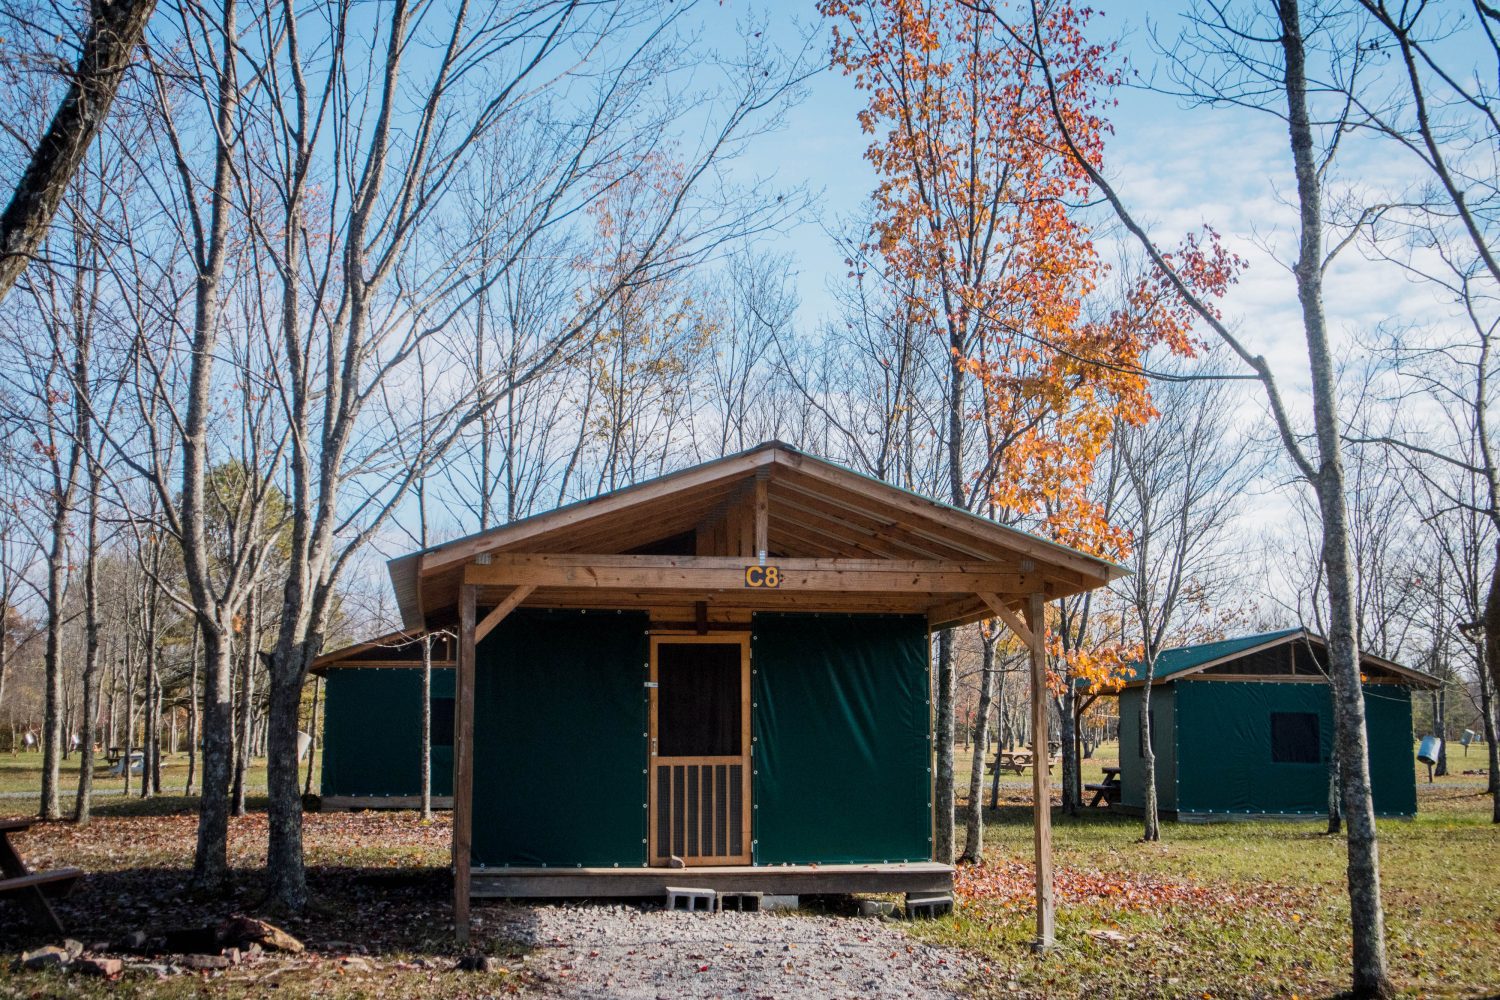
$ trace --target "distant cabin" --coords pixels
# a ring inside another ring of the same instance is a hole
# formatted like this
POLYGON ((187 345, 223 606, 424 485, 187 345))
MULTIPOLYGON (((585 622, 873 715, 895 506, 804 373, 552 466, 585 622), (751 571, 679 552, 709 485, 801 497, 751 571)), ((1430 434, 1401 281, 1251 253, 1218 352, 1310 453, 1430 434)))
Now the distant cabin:
MULTIPOLYGON (((422 637, 397 631, 339 651, 338 658, 320 658, 313 670, 324 677, 324 715, 320 794, 323 809, 411 809, 420 806, 422 725, 422 637)), ((431 635, 431 781, 434 808, 451 809, 454 748, 455 643, 452 634, 439 632, 431 635)))
MULTIPOLYGON (((1333 693, 1327 675, 1327 648, 1322 637, 1297 628, 1165 650, 1156 658, 1151 702, 1151 724, 1159 811, 1183 819, 1265 816, 1327 815, 1328 768, 1334 742, 1333 693)), ((1438 681, 1423 673, 1366 653, 1361 656, 1375 814, 1408 818, 1417 812, 1411 697, 1413 688, 1432 689, 1438 681)), ((1139 813, 1144 807, 1144 753, 1140 723, 1143 680, 1138 670, 1120 691, 1120 809, 1139 813)))

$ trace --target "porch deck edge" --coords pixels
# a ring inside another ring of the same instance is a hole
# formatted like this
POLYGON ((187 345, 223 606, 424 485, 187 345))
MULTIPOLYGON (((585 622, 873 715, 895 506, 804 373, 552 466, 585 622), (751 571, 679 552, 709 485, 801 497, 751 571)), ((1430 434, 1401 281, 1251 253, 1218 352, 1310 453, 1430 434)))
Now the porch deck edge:
POLYGON ((951 892, 953 884, 954 867, 932 861, 888 864, 726 866, 674 868, 472 868, 470 896, 474 898, 635 898, 664 895, 668 886, 792 895, 905 892, 951 892))

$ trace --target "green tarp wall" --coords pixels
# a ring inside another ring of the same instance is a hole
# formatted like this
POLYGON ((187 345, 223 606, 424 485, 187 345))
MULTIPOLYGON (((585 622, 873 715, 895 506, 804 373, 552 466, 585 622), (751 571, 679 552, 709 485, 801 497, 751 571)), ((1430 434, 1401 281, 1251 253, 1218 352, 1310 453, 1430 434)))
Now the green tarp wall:
MULTIPOLYGON (((1327 806, 1327 762, 1333 743, 1332 694, 1327 684, 1293 683, 1185 682, 1175 684, 1178 773, 1177 803, 1183 813, 1325 813, 1327 806), (1305 712, 1319 715, 1320 763, 1273 763, 1269 720, 1271 712, 1305 712)), ((1377 815, 1413 816, 1416 806, 1410 689, 1389 685, 1369 685, 1365 691, 1374 805, 1377 815)))
MULTIPOLYGON (((1151 708, 1159 810, 1176 811, 1177 773, 1175 723, 1175 693, 1177 684, 1153 685, 1151 708)), ((1127 808, 1144 809, 1144 761, 1140 753, 1139 715, 1142 689, 1128 689, 1121 692, 1119 710, 1121 805, 1127 808)), ((1085 792, 1086 799, 1092 799, 1093 792, 1085 792)))
POLYGON ((638 866, 646 864, 646 691, 649 619, 644 613, 518 610, 510 615, 476 648, 474 808, 471 858, 477 866, 638 866))
MULTIPOLYGON (((421 791, 421 670, 406 668, 337 668, 328 669, 325 679, 324 735, 321 794, 325 796, 418 796, 421 791)), ((433 745, 431 763, 433 795, 452 795, 453 747, 433 745)), ((432 697, 453 698, 455 672, 450 668, 433 668, 432 697)))
POLYGON ((757 614, 752 629, 754 863, 856 863, 931 860, 931 756, 927 626, 924 618, 907 616, 757 614))

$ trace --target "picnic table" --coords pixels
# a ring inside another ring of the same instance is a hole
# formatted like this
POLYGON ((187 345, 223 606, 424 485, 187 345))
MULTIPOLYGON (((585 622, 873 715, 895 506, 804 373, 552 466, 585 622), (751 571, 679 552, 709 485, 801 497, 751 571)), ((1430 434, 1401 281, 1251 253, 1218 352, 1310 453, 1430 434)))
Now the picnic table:
POLYGON ((34 872, 29 869, 9 839, 11 834, 23 832, 33 825, 34 819, 20 819, 0 820, 0 896, 15 895, 30 909, 37 923, 59 934, 64 932, 64 928, 43 890, 44 886, 59 895, 66 895, 83 874, 81 870, 74 868, 62 868, 47 872, 34 872))
MULTIPOLYGON (((1029 749, 1018 749, 1013 751, 1000 750, 987 768, 990 773, 996 770, 1012 770, 1017 774, 1034 765, 1035 754, 1029 749)), ((1048 767, 1055 765, 1059 759, 1061 744, 1051 740, 1048 745, 1048 767)))
POLYGON ((1099 783, 1089 783, 1084 786, 1086 791, 1094 791, 1094 796, 1090 803, 1090 807, 1111 806, 1118 802, 1121 794, 1120 767, 1116 766, 1106 766, 1102 768, 1103 781, 1099 783))

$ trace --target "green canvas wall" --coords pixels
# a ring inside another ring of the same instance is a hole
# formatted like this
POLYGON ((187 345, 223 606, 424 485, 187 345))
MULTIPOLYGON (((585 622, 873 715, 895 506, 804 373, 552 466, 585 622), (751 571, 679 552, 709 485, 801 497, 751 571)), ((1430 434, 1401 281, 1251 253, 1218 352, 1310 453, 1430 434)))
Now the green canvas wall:
MULTIPOLYGON (((1331 691, 1325 683, 1181 682, 1177 684, 1178 810, 1187 813, 1320 814, 1327 811, 1327 761, 1333 742, 1331 691), (1272 712, 1304 712, 1319 715, 1320 744, 1319 763, 1273 763, 1269 720, 1272 712)), ((1413 815, 1416 807, 1409 689, 1387 685, 1369 685, 1365 693, 1374 804, 1377 815, 1413 815)))
MULTIPOLYGON (((421 795, 421 670, 405 668, 339 668, 329 670, 325 678, 324 737, 321 793, 325 796, 380 796, 403 797, 421 795)), ((433 746, 431 762, 433 795, 451 796, 453 768, 452 746, 433 746)), ((433 668, 432 689, 433 698, 452 698, 455 672, 450 668, 433 668)))
POLYGON ((475 866, 638 866, 646 863, 646 743, 647 615, 635 612, 515 611, 476 648, 474 807, 471 857, 475 866))
POLYGON ((906 616, 757 614, 752 629, 754 861, 758 864, 799 863, 848 863, 928 860, 931 856, 931 757, 927 627, 924 618, 906 616))
POLYGON ((1367 685, 1365 689, 1365 705, 1370 745, 1373 802, 1377 815, 1409 816, 1416 815, 1417 807, 1411 688, 1384 685, 1367 685))
MULTIPOLYGON (((1177 810, 1177 747, 1175 729, 1175 692, 1177 684, 1152 685, 1153 748, 1156 758, 1158 809, 1162 811, 1177 810)), ((1128 808, 1144 809, 1144 761, 1140 754, 1139 713, 1142 696, 1141 688, 1121 691, 1119 716, 1121 784, 1121 805, 1128 808)))

